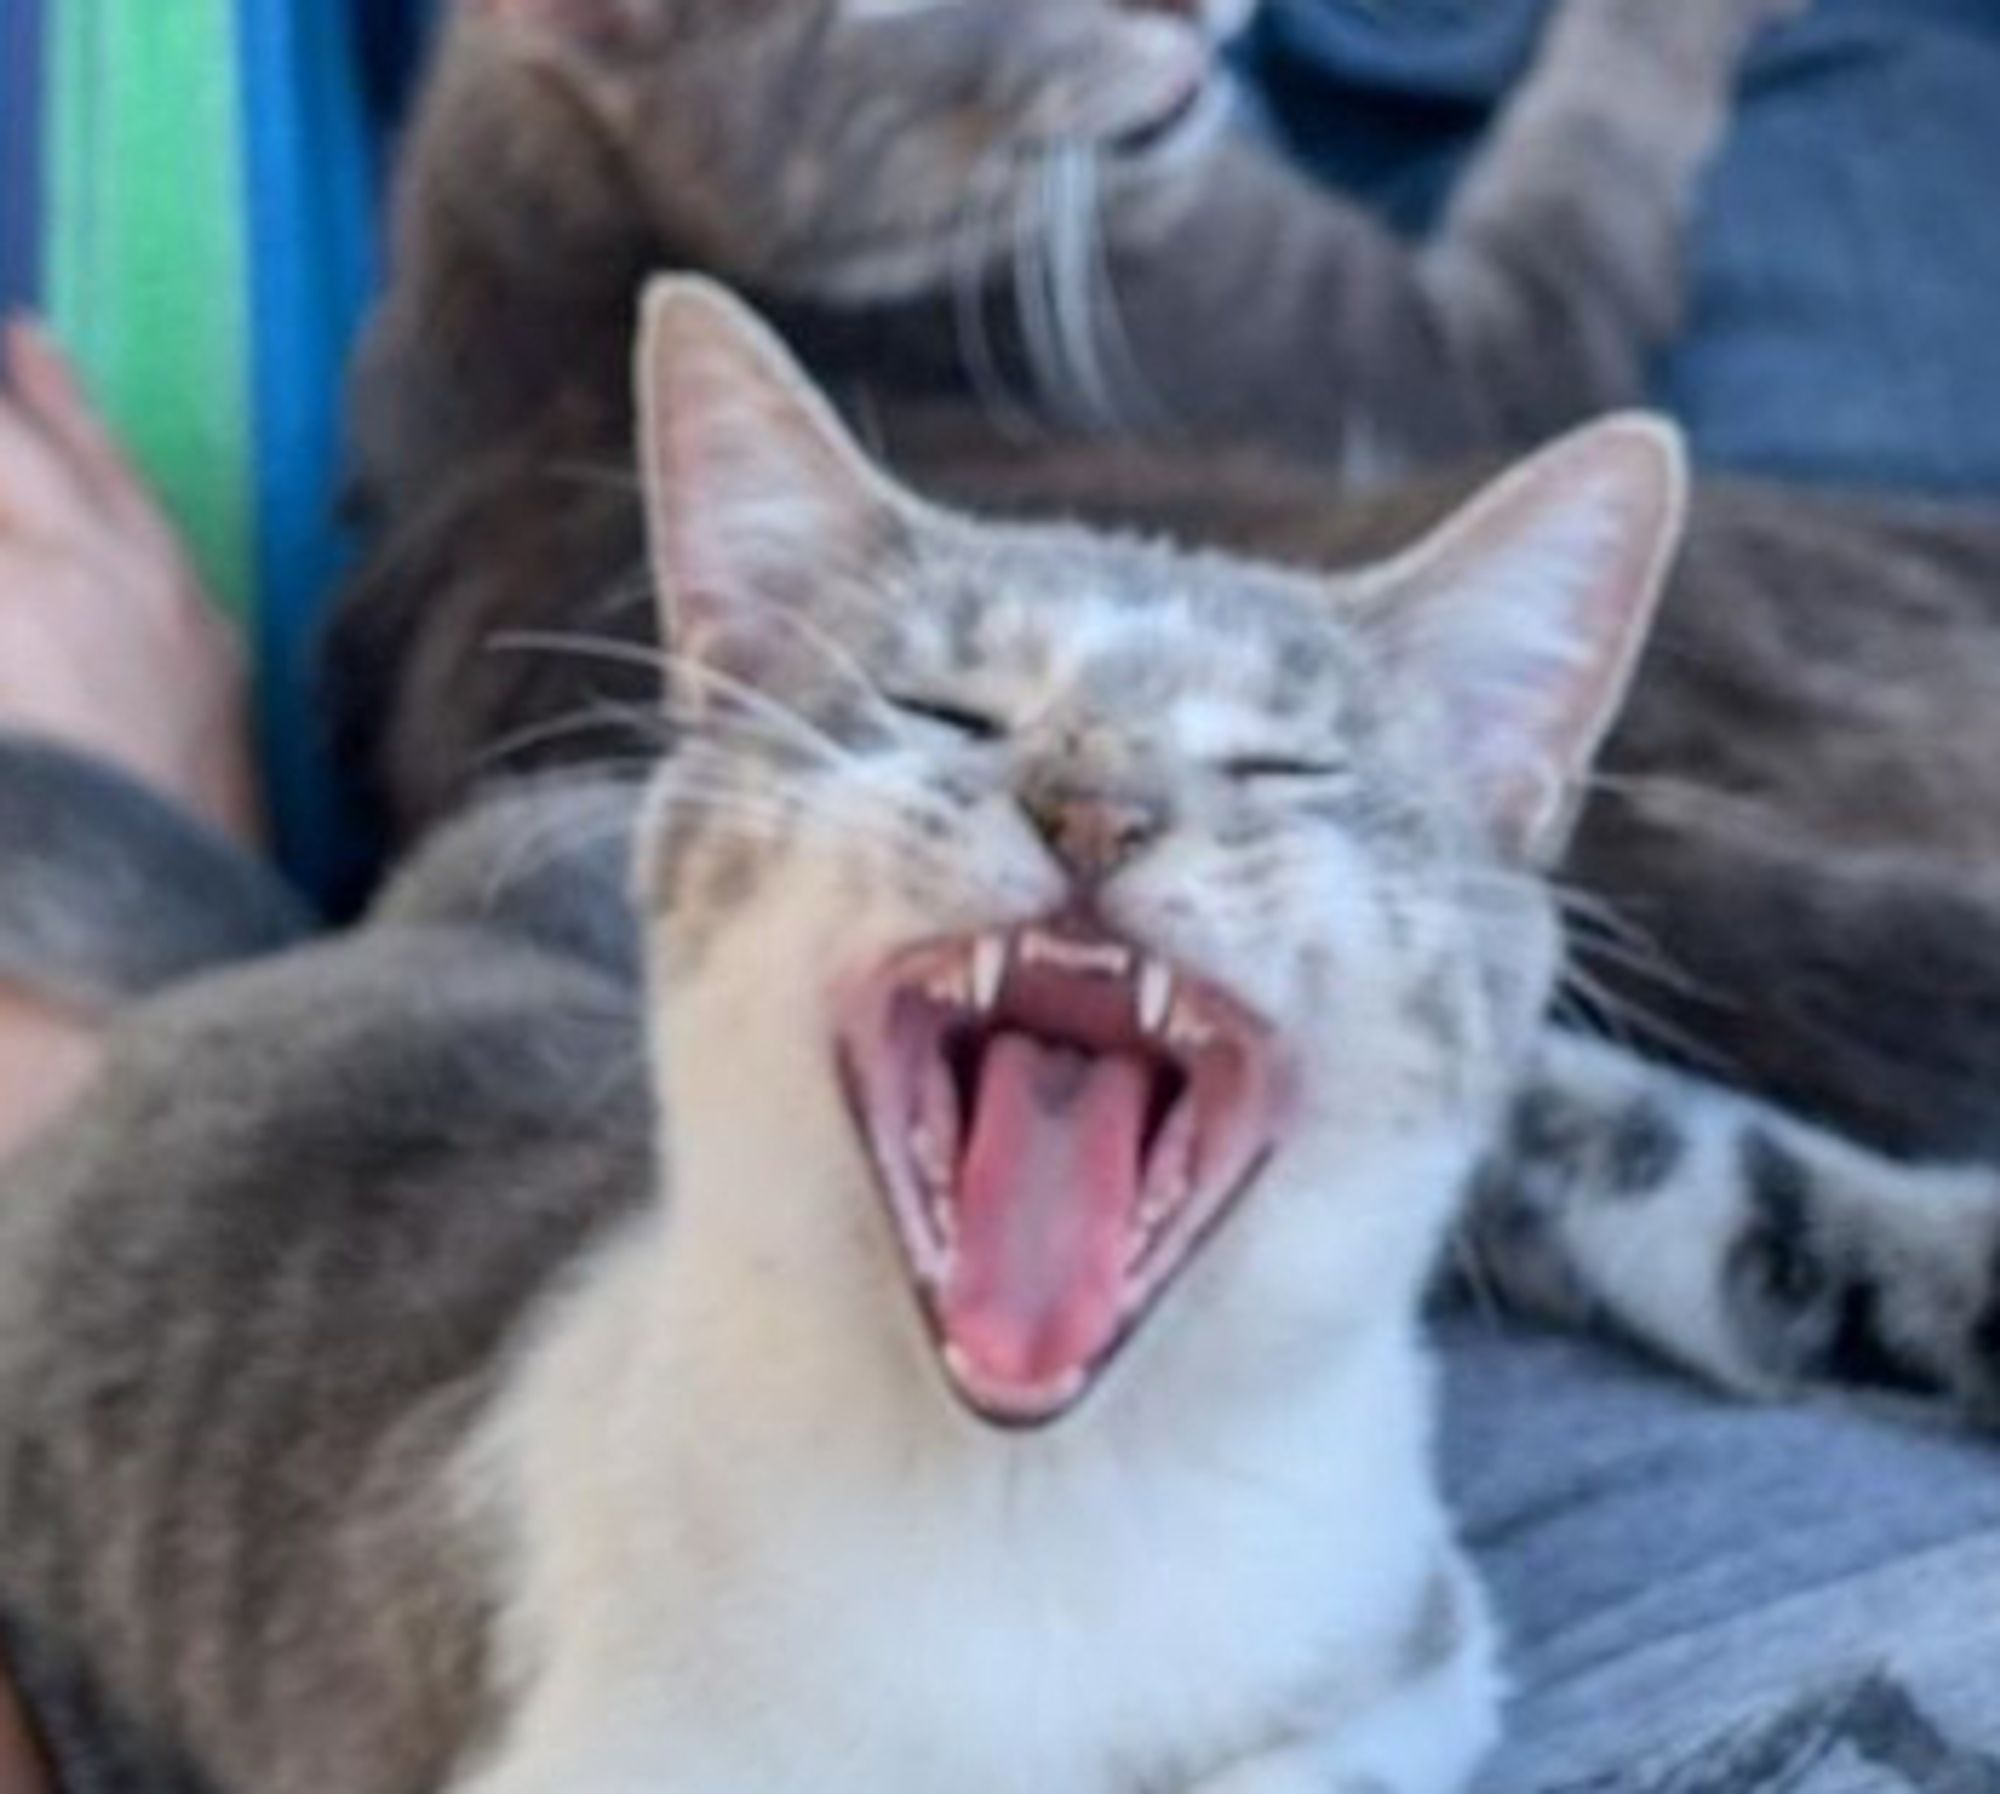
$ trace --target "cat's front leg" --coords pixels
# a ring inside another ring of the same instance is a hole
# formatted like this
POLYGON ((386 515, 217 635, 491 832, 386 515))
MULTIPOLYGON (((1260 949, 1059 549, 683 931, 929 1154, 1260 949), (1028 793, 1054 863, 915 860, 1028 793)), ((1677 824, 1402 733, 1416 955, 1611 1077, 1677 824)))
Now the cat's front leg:
POLYGON ((1795 0, 1561 0, 1532 70, 1509 98, 1434 235, 1413 248, 1349 199, 1315 189, 1280 158, 1240 138, 1175 164, 1175 174, 1126 193, 1106 217, 1116 313, 1144 402, 1123 421, 1140 430, 1157 414, 1189 430, 1269 443, 1339 463, 1351 481, 1383 481, 1422 465, 1530 442, 1606 409, 1642 401, 1655 358, 1685 317, 1688 230, 1699 179, 1724 136, 1749 47, 1795 0))
POLYGON ((1561 70, 1563 58, 1610 57, 1611 64, 1585 62, 1583 73, 1645 72, 1690 81, 1710 90, 1733 85, 1743 58, 1763 34, 1808 12, 1815 0, 1561 0, 1552 25, 1547 66, 1561 70))
POLYGON ((1687 307, 1687 235, 1699 181, 1727 134, 1744 65, 1755 43, 1774 25, 1803 9, 1803 0, 1560 0, 1532 70, 1512 95, 1462 182, 1439 232, 1419 254, 1418 282, 1448 357, 1472 388, 1472 416, 1483 435, 1505 441, 1561 427, 1588 409, 1639 401, 1653 356, 1680 329, 1687 307))

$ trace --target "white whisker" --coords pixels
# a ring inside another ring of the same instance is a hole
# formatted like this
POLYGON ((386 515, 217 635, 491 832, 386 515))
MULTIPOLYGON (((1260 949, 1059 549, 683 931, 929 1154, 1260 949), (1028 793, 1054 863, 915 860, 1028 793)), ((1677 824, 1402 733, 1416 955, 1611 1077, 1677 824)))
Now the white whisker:
POLYGON ((1074 408, 1063 364, 1060 332, 1054 316, 1048 264, 1048 208, 1047 161, 1045 157, 1036 167, 1021 196, 1015 220, 1014 242, 1015 300, 1035 393, 1046 410, 1065 423, 1074 424, 1074 408))
POLYGON ((1116 388, 1100 351, 1095 303, 1096 217, 1096 164, 1092 152, 1081 144, 1058 144, 1046 158, 1044 181, 1047 233, 1046 269, 1052 339, 1066 391, 1072 396, 1086 426, 1108 434, 1120 433, 1127 425, 1116 388))
POLYGON ((1107 362, 1109 381, 1132 433, 1152 436, 1181 434, 1181 429, 1168 403, 1145 373, 1133 343, 1117 290, 1115 261, 1112 254, 1097 153, 1086 149, 1092 172, 1089 190, 1089 280, 1098 341, 1107 362))
POLYGON ((1031 408, 1023 404, 1009 385, 993 345, 987 315, 989 245, 1012 242, 1008 216, 1013 156, 1005 150, 988 151, 976 167, 954 236, 952 263, 954 322, 959 351, 980 412, 1006 440, 1033 441, 1038 432, 1031 408), (991 180, 990 202, 981 189, 991 180))
POLYGON ((482 773, 491 771, 530 749, 545 746, 597 730, 623 728, 655 741, 658 735, 649 735, 642 720, 652 714, 607 699, 595 700, 565 714, 517 729, 487 744, 475 758, 475 768, 482 773))

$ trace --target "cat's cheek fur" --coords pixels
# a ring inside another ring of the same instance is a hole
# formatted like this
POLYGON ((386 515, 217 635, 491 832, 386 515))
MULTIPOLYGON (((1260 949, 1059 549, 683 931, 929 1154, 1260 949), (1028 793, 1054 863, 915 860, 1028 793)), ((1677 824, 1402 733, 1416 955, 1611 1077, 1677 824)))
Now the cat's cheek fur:
POLYGON ((1295 824, 1279 858, 1285 872, 1232 889, 1237 855, 1209 840, 1166 847, 1112 890, 1109 908, 1140 937, 1237 992, 1295 1043, 1297 1096, 1305 1112, 1351 1140, 1376 1132, 1485 1132, 1510 1066, 1538 1033, 1560 953, 1554 917, 1538 890, 1511 881, 1476 887, 1461 911, 1432 894, 1420 902, 1398 896, 1399 881, 1366 846, 1321 826, 1295 824))

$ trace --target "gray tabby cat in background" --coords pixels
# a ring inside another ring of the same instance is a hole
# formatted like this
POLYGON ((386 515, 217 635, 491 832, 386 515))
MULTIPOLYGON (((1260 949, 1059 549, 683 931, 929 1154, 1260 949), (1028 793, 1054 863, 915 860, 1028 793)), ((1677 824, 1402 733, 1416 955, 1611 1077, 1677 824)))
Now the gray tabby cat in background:
POLYGON ((1419 1299, 1455 1207, 1539 1032, 1560 934, 1539 878, 1633 665, 1679 526, 1685 476, 1670 432, 1610 421, 1528 462, 1408 557, 1344 582, 1056 526, 974 524, 917 500, 870 467, 771 338, 716 289, 679 281, 648 306, 645 472, 682 746, 658 768, 638 833, 649 1070, 630 1054, 636 993, 548 922, 509 923, 510 864, 480 857, 478 819, 416 867, 355 938, 192 987, 133 1019, 94 1095, 0 1183, 0 1599, 10 1648, 73 1793, 357 1794, 450 1787, 472 1794, 1327 1794, 1447 1794, 1494 1736, 1491 1626, 1434 1489, 1419 1299))
POLYGON ((828 379, 857 379, 888 412, 925 399, 1013 400, 1050 427, 1253 439, 1379 474, 1521 444, 1641 394, 1648 364, 1683 314, 1685 231, 1695 181, 1722 136, 1746 50, 1804 0, 1563 0, 1543 49, 1432 242, 1412 249, 1227 122, 1227 87, 1212 42, 1250 10, 1243 0, 460 0, 405 159, 389 290, 359 384, 363 475, 391 516, 454 480, 464 458, 554 411, 626 413, 618 374, 642 271, 694 267, 760 298, 828 379))
POLYGON ((636 508, 589 477, 626 461, 631 425, 624 365, 638 290, 651 271, 693 268, 755 294, 816 372, 920 485, 936 486, 964 454, 1092 432, 1283 443, 1356 476, 1512 447, 1639 396, 1648 360, 1681 316, 1684 230, 1695 178, 1720 136, 1746 47, 1795 0, 1563 0, 1542 53, 1433 243, 1412 249, 1247 136, 1222 129, 1225 88, 1207 32, 1243 9, 1164 0, 466 0, 456 10, 400 171, 390 284, 356 377, 357 486, 373 549, 333 644, 346 745, 401 835, 453 808, 500 709, 516 728, 557 713, 531 695, 558 680, 477 652, 496 631, 561 616, 568 627, 629 575, 639 552, 636 508))

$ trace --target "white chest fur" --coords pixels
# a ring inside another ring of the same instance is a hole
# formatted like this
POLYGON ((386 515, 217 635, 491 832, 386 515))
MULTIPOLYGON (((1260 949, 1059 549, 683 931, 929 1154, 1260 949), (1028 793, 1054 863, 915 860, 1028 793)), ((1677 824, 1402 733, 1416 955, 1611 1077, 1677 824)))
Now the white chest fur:
POLYGON ((785 1359, 776 1341, 746 1354, 740 1328, 786 1325, 777 1301, 761 1323, 742 1314, 728 1350, 715 1350, 715 1329, 661 1324, 729 1300, 741 1310, 745 1289, 685 1255, 659 1254, 655 1223, 609 1251, 494 1419, 478 1456, 481 1502, 501 1519, 505 1581, 518 1594, 506 1621, 517 1716, 484 1774, 467 1784, 480 1794, 1131 1794, 1205 1784, 1231 1764, 1306 1735, 1331 1738, 1392 1694, 1428 1585, 1452 1558, 1427 1464, 1428 1381, 1418 1350, 1401 1326, 1352 1341, 1282 1405, 1177 1426, 1171 1402, 1140 1374, 1112 1379, 1093 1406, 1053 1434, 995 1434, 958 1413, 942 1392, 852 1378, 843 1394, 811 1377, 758 1379, 741 1368, 785 1359))

